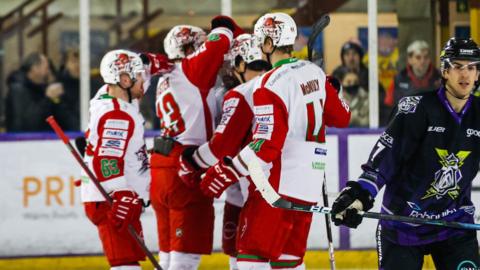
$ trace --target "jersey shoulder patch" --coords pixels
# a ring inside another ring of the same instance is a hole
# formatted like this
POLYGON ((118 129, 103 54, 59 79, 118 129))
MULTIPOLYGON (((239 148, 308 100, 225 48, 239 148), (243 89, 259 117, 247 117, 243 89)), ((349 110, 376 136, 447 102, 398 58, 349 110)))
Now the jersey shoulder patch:
POLYGON ((399 101, 397 115, 400 114, 406 114, 415 113, 416 110, 418 105, 419 105, 421 100, 423 96, 407 96, 409 97, 404 97, 399 101))

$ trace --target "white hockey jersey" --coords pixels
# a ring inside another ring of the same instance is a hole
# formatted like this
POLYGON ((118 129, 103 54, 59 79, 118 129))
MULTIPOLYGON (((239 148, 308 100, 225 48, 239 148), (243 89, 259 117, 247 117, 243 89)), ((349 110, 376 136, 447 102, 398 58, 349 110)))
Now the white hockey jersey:
POLYGON ((323 71, 313 63, 289 58, 276 63, 273 70, 265 74, 256 82, 253 98, 254 102, 255 128, 252 142, 249 147, 244 148, 234 160, 235 167, 242 168, 243 174, 249 174, 245 166, 253 158, 260 158, 263 164, 265 172, 272 186, 282 195, 292 198, 314 203, 321 199, 321 185, 326 161, 325 134, 325 126, 345 127, 349 124, 350 114, 348 107, 340 99, 335 89, 326 81, 326 77, 323 71))
POLYGON ((162 136, 174 138, 177 141, 184 145, 200 145, 210 139, 213 134, 215 123, 215 115, 221 112, 217 105, 215 90, 213 91, 217 78, 217 74, 223 63, 224 59, 224 55, 228 52, 233 36, 232 32, 226 28, 218 27, 211 31, 206 42, 194 53, 185 58, 180 62, 176 63, 174 69, 160 78, 157 85, 157 92, 156 109, 160 122, 162 132, 162 136))
MULTIPOLYGON (((115 190, 129 188, 135 190, 142 199, 149 200, 150 170, 144 137, 144 119, 140 113, 137 104, 128 102, 109 96, 107 92, 108 85, 104 85, 98 93, 106 93, 97 95, 90 101, 90 119, 87 134, 87 146, 84 160, 108 193, 115 190)), ((82 173, 81 198, 83 202, 98 201, 104 201, 104 198, 87 176, 82 173)))

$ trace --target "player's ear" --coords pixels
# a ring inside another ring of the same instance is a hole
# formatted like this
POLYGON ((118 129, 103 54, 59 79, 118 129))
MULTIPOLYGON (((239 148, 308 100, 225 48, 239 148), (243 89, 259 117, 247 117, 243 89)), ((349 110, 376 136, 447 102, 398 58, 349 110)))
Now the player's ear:
POLYGON ((266 37, 264 41, 264 44, 262 46, 263 52, 266 53, 271 53, 273 52, 274 44, 273 46, 273 41, 270 37, 266 37))
POLYGON ((241 60, 243 61, 239 61, 241 62, 235 67, 237 72, 242 73, 244 73, 246 70, 246 65, 245 61, 241 60))

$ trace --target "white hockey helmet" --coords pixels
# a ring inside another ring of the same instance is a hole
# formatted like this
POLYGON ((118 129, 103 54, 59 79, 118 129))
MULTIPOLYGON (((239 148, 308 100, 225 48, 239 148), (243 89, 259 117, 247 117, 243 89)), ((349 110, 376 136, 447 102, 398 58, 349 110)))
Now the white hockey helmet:
POLYGON ((231 67, 235 67, 235 61, 238 55, 242 58, 242 60, 249 64, 255 61, 262 60, 262 52, 257 38, 250 34, 242 34, 236 37, 230 50, 228 54, 228 57, 231 62, 231 67))
POLYGON ((136 75, 140 73, 145 73, 145 69, 141 59, 138 54, 127 50, 118 49, 120 50, 113 50, 107 53, 102 59, 100 65, 100 73, 105 83, 112 84, 116 84, 120 82, 120 75, 125 73, 129 75, 132 80, 136 80, 136 75))
POLYGON ((273 45, 277 47, 292 45, 294 44, 297 34, 297 27, 295 22, 292 17, 285 13, 267 13, 258 19, 254 27, 254 35, 258 37, 260 44, 263 44, 266 37, 270 37, 273 41, 273 45))
POLYGON ((169 59, 180 59, 186 57, 184 50, 184 46, 191 43, 196 51, 202 45, 205 40, 206 36, 205 32, 200 28, 195 26, 187 25, 176 25, 169 31, 164 40, 164 49, 169 59))

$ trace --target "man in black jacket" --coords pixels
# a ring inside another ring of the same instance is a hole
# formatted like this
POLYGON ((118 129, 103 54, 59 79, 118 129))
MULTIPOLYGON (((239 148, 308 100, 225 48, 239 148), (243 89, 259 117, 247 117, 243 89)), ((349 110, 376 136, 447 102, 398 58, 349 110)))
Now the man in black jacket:
POLYGON ((6 100, 6 115, 7 131, 11 132, 30 131, 46 131, 51 130, 45 120, 48 115, 64 115, 61 113, 60 98, 63 94, 63 88, 61 84, 48 84, 48 79, 50 72, 48 59, 45 55, 38 53, 32 53, 26 57, 20 69, 11 74, 7 80, 7 84, 9 89, 6 100))

